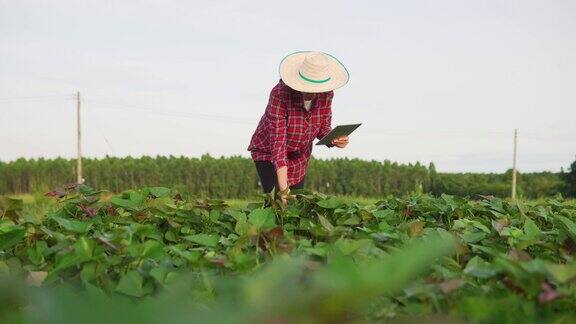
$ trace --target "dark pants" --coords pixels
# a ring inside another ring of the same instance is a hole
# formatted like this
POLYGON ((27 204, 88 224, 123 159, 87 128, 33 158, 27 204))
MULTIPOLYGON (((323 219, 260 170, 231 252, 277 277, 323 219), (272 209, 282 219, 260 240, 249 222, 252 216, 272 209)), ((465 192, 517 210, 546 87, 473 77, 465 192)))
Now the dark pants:
MULTIPOLYGON (((274 187, 276 187, 276 191, 278 191, 277 184, 277 176, 274 167, 271 162, 267 161, 255 161, 255 163, 258 175, 259 176, 263 191, 267 193, 271 192, 274 187)), ((304 185, 304 178, 299 183, 291 186, 290 185, 290 189, 303 189, 304 185)))

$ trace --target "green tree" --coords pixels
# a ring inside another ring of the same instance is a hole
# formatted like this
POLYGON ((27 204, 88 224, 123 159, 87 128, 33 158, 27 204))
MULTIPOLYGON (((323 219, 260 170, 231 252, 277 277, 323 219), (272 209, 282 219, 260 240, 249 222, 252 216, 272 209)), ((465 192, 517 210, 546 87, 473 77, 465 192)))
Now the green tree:
POLYGON ((576 159, 571 165, 569 171, 569 172, 563 174, 563 176, 565 184, 565 193, 567 197, 576 197, 576 159))
MULTIPOLYGON (((166 156, 123 157, 87 158, 83 159, 85 179, 90 186, 115 192, 146 186, 167 186, 192 195, 219 198, 242 198, 253 197, 261 192, 252 159, 238 156, 216 158, 206 154, 198 158, 166 156)), ((317 159, 311 158, 306 179, 306 189, 338 195, 352 195, 369 197, 400 196, 420 189, 433 195, 449 194, 461 196, 472 196, 477 194, 509 197, 511 172, 501 173, 439 173, 431 162, 427 167, 419 163, 411 164, 400 164, 396 162, 342 158, 338 159, 317 159)), ((0 195, 7 194, 46 192, 58 186, 73 182, 75 178, 75 161, 61 158, 51 159, 20 159, 9 162, 0 162, 0 195)), ((576 197, 576 165, 573 164, 569 174, 547 172, 518 174, 518 194, 526 198, 536 198, 555 195, 565 187, 571 190, 567 195, 576 197)))

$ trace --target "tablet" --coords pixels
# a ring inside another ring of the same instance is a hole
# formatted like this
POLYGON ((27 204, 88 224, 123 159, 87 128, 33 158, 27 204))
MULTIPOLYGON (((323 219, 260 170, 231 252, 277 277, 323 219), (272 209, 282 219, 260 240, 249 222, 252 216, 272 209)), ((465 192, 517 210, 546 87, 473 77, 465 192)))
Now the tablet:
POLYGON ((347 136, 349 135, 362 124, 351 124, 349 125, 340 125, 332 129, 332 131, 325 136, 319 141, 315 144, 318 145, 327 145, 331 144, 332 140, 342 136, 347 136))

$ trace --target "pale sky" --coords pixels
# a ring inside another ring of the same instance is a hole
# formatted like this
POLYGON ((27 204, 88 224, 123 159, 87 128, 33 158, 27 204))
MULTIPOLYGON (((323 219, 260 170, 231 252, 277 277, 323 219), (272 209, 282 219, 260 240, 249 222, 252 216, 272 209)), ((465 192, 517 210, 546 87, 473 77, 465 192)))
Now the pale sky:
POLYGON ((576 149, 576 1, 496 1, 333 1, 46 1, 0 0, 0 160, 9 161, 21 157, 75 157, 75 104, 72 94, 80 90, 83 102, 83 151, 89 157, 115 156, 172 155, 199 156, 203 154, 249 156, 246 147, 267 102, 269 91, 278 82, 278 63, 285 54, 299 50, 321 50, 337 56, 352 74, 348 86, 336 91, 333 106, 333 125, 361 122, 365 124, 352 135, 348 149, 314 148, 315 157, 352 157, 403 162, 435 163, 439 171, 502 172, 511 167, 513 128, 519 128, 518 166, 521 171, 559 170, 574 161, 576 149))

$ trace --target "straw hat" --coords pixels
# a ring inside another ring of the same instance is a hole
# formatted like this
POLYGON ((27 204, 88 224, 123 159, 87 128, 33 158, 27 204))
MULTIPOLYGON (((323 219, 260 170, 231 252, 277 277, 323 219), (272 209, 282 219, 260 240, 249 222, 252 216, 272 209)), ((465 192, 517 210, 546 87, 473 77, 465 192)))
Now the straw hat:
POLYGON ((316 93, 332 91, 345 85, 349 79, 349 73, 341 62, 331 55, 326 53, 310 51, 301 51, 287 55, 281 62, 279 68, 280 76, 283 82, 291 88, 301 92, 316 93))

